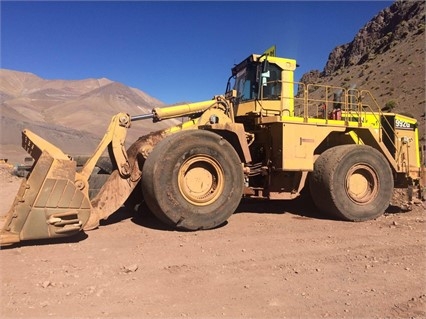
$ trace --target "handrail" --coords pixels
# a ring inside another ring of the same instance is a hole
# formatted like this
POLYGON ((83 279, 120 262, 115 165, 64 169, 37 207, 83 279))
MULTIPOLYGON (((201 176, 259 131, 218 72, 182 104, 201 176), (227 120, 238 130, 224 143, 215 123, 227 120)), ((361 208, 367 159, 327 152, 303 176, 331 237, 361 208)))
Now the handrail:
MULTIPOLYGON (((395 130, 386 117, 382 116, 383 113, 377 101, 369 90, 360 90, 353 88, 347 88, 329 85, 310 83, 282 81, 270 81, 265 84, 273 84, 280 83, 281 86, 288 85, 298 86, 299 89, 293 97, 286 97, 280 96, 281 105, 280 109, 264 107, 265 103, 260 100, 261 116, 272 114, 282 116, 288 115, 288 109, 283 107, 285 100, 292 100, 294 104, 294 116, 299 117, 303 117, 303 121, 307 122, 312 118, 319 118, 324 119, 326 124, 331 120, 330 115, 336 103, 341 105, 340 110, 344 116, 340 119, 342 125, 348 126, 352 123, 357 122, 358 127, 378 125, 379 131, 379 142, 383 141, 384 135, 396 150, 396 144, 387 131, 381 129, 384 123, 396 134, 395 130), (340 101, 334 101, 334 94, 340 93, 340 101), (367 113, 368 113, 370 121, 367 121, 367 113), (371 123, 371 119, 375 120, 375 124, 371 123), (320 105, 324 108, 319 110, 320 105)), ((339 118, 337 121, 332 123, 338 124, 339 118)))

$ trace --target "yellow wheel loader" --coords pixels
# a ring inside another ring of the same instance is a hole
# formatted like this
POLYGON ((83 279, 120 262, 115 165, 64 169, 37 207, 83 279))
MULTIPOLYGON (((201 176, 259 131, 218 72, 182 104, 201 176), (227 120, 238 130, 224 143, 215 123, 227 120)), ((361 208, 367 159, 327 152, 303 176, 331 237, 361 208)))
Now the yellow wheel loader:
POLYGON ((145 202, 154 215, 162 221, 179 229, 191 230, 210 229, 222 224, 234 213, 242 197, 289 200, 298 197, 304 187, 308 189, 316 206, 325 214, 349 221, 361 221, 378 218, 389 205, 394 187, 423 190, 422 173, 417 123, 414 118, 394 113, 383 113, 370 91, 325 85, 294 83, 295 60, 277 57, 266 53, 251 55, 232 69, 225 94, 206 101, 161 108, 154 108, 150 114, 131 116, 125 113, 115 115, 98 147, 83 165, 28 129, 23 131, 22 145, 34 159, 34 164, 21 186, 0 235, 0 245, 10 245, 21 241, 74 235, 79 231, 97 228, 101 219, 105 219, 121 207, 131 195, 145 202), (137 121, 151 119, 155 122, 172 118, 186 118, 180 125, 143 136, 126 149, 125 144, 127 130, 137 121), (109 150, 112 172, 100 187, 94 172, 107 148, 109 150))

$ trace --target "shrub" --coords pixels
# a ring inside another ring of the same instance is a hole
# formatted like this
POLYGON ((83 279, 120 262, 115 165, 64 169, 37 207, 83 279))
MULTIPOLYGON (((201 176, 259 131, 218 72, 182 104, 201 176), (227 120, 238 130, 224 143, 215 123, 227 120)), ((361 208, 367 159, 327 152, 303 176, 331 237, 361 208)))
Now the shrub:
POLYGON ((395 108, 397 103, 395 102, 397 101, 391 100, 389 101, 385 104, 385 109, 390 110, 394 109, 395 108))

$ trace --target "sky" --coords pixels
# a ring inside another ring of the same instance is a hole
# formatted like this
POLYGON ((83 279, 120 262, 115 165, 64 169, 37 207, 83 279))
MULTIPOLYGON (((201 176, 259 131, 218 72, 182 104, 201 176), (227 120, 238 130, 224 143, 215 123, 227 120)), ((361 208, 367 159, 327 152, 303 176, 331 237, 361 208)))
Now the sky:
POLYGON ((392 1, 192 1, 2 1, 0 2, 1 18, 1 44, 0 68, 29 72, 46 79, 80 80, 90 78, 107 78, 141 90, 167 104, 208 100, 215 95, 223 94, 233 66, 253 53, 260 54, 273 45, 276 45, 277 56, 295 59, 300 66, 295 73, 296 82, 306 72, 316 69, 322 71, 333 48, 352 41, 357 32, 378 13, 391 5, 392 1))

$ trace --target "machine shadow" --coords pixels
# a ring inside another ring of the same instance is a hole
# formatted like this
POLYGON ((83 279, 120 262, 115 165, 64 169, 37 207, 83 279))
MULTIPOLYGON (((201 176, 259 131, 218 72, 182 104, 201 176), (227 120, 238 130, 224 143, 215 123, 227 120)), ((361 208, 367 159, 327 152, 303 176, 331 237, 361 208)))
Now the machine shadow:
POLYGON ((141 204, 123 206, 111 215, 105 220, 101 220, 100 223, 101 227, 107 226, 118 223, 127 219, 129 219, 134 223, 141 226, 153 229, 161 230, 166 231, 172 231, 176 230, 170 227, 165 224, 157 219, 151 212, 144 202, 140 203, 141 204))
POLYGON ((161 221, 153 214, 144 201, 136 206, 133 210, 134 213, 132 218, 132 222, 140 226, 145 227, 151 229, 165 231, 176 231, 176 229, 168 225, 161 221))
POLYGON ((268 214, 290 214, 295 215, 294 218, 310 218, 319 219, 336 220, 336 219, 320 212, 319 211, 314 204, 311 198, 308 194, 303 194, 294 200, 269 200, 265 199, 243 198, 235 213, 245 213, 268 214))
POLYGON ((68 237, 54 238, 50 238, 34 240, 25 240, 18 243, 12 244, 13 245, 2 246, 0 250, 7 250, 21 247, 34 246, 40 246, 51 245, 62 244, 77 243, 86 239, 89 237, 86 233, 81 231, 81 232, 77 233, 74 235, 68 237))
POLYGON ((407 207, 400 206, 394 205, 390 204, 386 210, 385 210, 384 214, 387 215, 392 215, 404 213, 409 212, 411 209, 407 207))
MULTIPOLYGON (((234 214, 248 213, 253 214, 291 214, 294 219, 303 219, 336 220, 342 220, 330 215, 320 212, 312 200, 309 194, 302 193, 298 198, 291 200, 269 200, 250 198, 243 198, 241 201, 234 214)), ((158 219, 150 210, 143 200, 140 204, 123 206, 107 219, 100 222, 100 227, 111 225, 129 219, 137 225, 151 229, 163 231, 169 231, 192 232, 189 230, 180 230, 166 224, 158 219)), ((390 205, 383 214, 396 214, 405 212, 400 206, 390 205)), ((215 227, 220 228, 226 226, 227 222, 215 227)))

